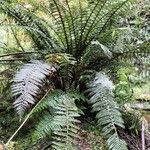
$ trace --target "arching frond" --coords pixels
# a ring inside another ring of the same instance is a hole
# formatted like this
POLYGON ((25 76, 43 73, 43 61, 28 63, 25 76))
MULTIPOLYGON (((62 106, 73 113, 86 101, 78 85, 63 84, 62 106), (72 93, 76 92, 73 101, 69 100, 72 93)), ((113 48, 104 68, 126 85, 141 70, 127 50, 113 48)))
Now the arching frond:
MULTIPOLYGON (((34 113, 39 113, 50 108, 50 107, 52 108, 54 107, 55 108, 56 103, 57 105, 57 101, 60 101, 61 96, 64 95, 64 92, 60 90, 57 89, 57 90, 52 91, 48 97, 44 99, 45 100, 41 102, 35 110, 34 113)), ((79 101, 82 100, 80 101, 85 101, 86 98, 85 98, 83 94, 78 92, 79 91, 69 91, 71 92, 67 92, 67 95, 75 101, 75 100, 79 101)))
POLYGON ((119 136, 117 132, 117 126, 123 128, 124 128, 124 123, 122 119, 121 113, 120 113, 118 108, 114 100, 113 90, 114 86, 113 84, 106 75, 99 73, 98 73, 93 81, 88 84, 90 94, 89 92, 90 97, 89 103, 93 104, 92 105, 92 108, 94 112, 97 112, 96 118, 98 119, 98 124, 102 129, 102 131, 104 135, 107 139, 107 144, 110 150, 127 150, 127 147, 125 142, 119 138, 119 136))
POLYGON ((60 129, 55 129, 54 131, 55 137, 54 135, 53 145, 52 147, 57 150, 61 150, 64 149, 69 150, 73 147, 72 144, 74 138, 77 137, 77 132, 79 128, 78 128, 76 124, 80 122, 76 119, 76 118, 80 116, 78 113, 78 109, 75 104, 73 99, 67 95, 62 95, 60 98, 63 100, 59 102, 58 101, 58 105, 56 105, 56 113, 55 111, 56 117, 55 115, 54 120, 55 124, 60 125, 60 129))
MULTIPOLYGON (((49 31, 49 28, 54 32, 55 32, 55 29, 50 26, 50 24, 48 29, 47 26, 46 22, 45 22, 33 13, 32 13, 27 9, 21 5, 16 5, 17 9, 13 6, 15 5, 11 5, 11 3, 3 2, 0 6, 0 12, 1 12, 7 15, 9 18, 14 20, 16 25, 17 25, 23 29, 25 29, 32 39, 34 43, 38 49, 39 50, 44 49, 54 51, 60 49, 61 44, 58 44, 59 42, 56 37, 55 39, 49 31)), ((12 24, 12 28, 13 26, 15 24, 12 24)))
POLYGON ((63 93, 63 91, 59 90, 55 90, 53 91, 52 91, 50 95, 46 98, 45 97, 44 101, 41 102, 39 106, 38 104, 38 106, 34 111, 34 113, 40 113, 45 110, 49 109, 50 107, 54 107, 55 106, 57 101, 59 100, 58 97, 60 97, 63 93))
POLYGON ((10 4, 4 3, 0 6, 0 11, 14 19, 18 25, 24 26, 24 29, 28 31, 37 47, 40 49, 46 48, 48 50, 52 50, 55 52, 60 49, 67 53, 72 54, 76 58, 80 58, 84 53, 86 49, 91 43, 92 39, 97 39, 101 33, 105 30, 108 24, 111 20, 113 16, 117 15, 121 11, 125 11, 129 3, 130 5, 130 0, 118 0, 114 1, 106 0, 103 1, 99 0, 92 4, 87 2, 87 6, 83 7, 81 1, 77 0, 78 6, 72 6, 71 0, 66 0, 62 3, 61 1, 57 0, 51 0, 46 7, 42 6, 40 8, 45 14, 48 18, 41 19, 41 18, 19 5, 17 9, 11 6, 10 4), (74 10, 77 9, 78 11, 74 10))
POLYGON ((38 110, 42 108, 53 109, 53 113, 48 113, 44 114, 44 117, 42 117, 36 129, 35 134, 37 136, 40 138, 46 137, 46 135, 51 135, 52 133, 52 148, 54 148, 56 150, 62 150, 64 149, 69 150, 73 149, 73 147, 72 143, 74 138, 78 136, 77 135, 78 128, 76 124, 80 122, 76 118, 80 116, 78 113, 78 109, 75 104, 75 98, 71 97, 69 93, 65 94, 63 92, 60 96, 58 93, 60 92, 58 91, 56 92, 55 92, 46 99, 46 104, 43 100, 43 105, 41 102, 41 106, 43 107, 39 107, 38 110))
POLYGON ((16 108, 18 114, 21 115, 22 115, 27 108, 35 103, 35 98, 40 91, 40 87, 41 88, 43 84, 43 80, 47 79, 46 78, 46 76, 52 76, 53 74, 56 70, 51 64, 48 64, 41 61, 34 60, 29 63, 24 65, 22 69, 18 72, 16 74, 12 88, 13 95, 17 98, 14 103, 14 107, 16 108))

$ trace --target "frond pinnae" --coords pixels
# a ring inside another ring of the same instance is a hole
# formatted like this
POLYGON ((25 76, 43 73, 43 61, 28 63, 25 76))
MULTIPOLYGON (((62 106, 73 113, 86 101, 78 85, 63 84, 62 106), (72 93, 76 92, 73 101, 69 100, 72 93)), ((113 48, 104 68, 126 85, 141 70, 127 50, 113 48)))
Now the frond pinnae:
POLYGON ((114 86, 113 84, 105 74, 99 73, 98 73, 93 81, 88 84, 89 90, 88 89, 90 97, 89 102, 90 103, 92 104, 92 108, 94 112, 98 112, 97 113, 96 117, 98 121, 98 125, 102 128, 103 135, 105 136, 107 140, 107 144, 110 150, 127 150, 126 143, 122 140, 119 137, 117 131, 117 126, 123 128, 124 128, 124 123, 121 115, 115 102, 114 101, 114 97, 113 92, 114 86))
POLYGON ((76 106, 73 98, 66 94, 67 95, 63 95, 59 98, 61 98, 61 101, 58 101, 58 103, 56 107, 55 106, 56 112, 55 111, 56 117, 55 115, 54 120, 55 124, 60 126, 60 128, 54 130, 53 145, 52 147, 57 150, 61 150, 64 149, 69 150, 73 147, 72 143, 75 137, 77 137, 77 132, 79 129, 76 124, 80 122, 76 119, 76 118, 80 116, 78 112, 78 108, 76 106))
POLYGON ((65 93, 67 94, 60 92, 63 94, 58 94, 57 91, 56 91, 46 99, 46 104, 44 100, 43 103, 44 101, 43 105, 41 102, 42 107, 39 108, 43 109, 41 108, 53 109, 53 113, 46 113, 41 119, 39 123, 36 128, 36 130, 34 134, 37 139, 46 137, 47 135, 51 135, 52 137, 52 148, 54 148, 56 150, 61 150, 66 149, 64 150, 69 150, 73 149, 73 145, 72 143, 75 137, 77 137, 77 132, 79 128, 77 127, 77 123, 79 123, 80 122, 76 119, 80 116, 79 113, 77 106, 76 108, 75 102, 76 98, 73 98, 71 94, 70 96, 70 93, 65 93))
POLYGON ((20 115, 22 115, 25 111, 28 108, 32 105, 35 104, 37 94, 40 92, 40 88, 41 88, 43 84, 43 80, 46 79, 47 76, 52 76, 53 74, 56 70, 51 64, 48 64, 41 61, 35 60, 34 60, 29 63, 25 64, 22 69, 18 72, 17 72, 15 76, 13 85, 12 86, 12 90, 13 96, 17 97, 17 98, 13 104, 16 109, 17 113, 20 115))

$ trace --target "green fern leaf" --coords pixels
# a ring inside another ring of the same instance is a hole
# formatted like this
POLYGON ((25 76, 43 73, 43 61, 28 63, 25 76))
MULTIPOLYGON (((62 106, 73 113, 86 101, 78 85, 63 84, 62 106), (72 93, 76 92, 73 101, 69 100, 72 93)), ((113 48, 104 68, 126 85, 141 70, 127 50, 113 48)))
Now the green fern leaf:
POLYGON ((49 113, 44 113, 44 115, 42 115, 40 121, 36 127, 36 130, 33 135, 33 140, 36 141, 39 139, 45 138, 47 135, 52 135, 54 129, 60 128, 59 126, 54 123, 54 120, 53 115, 52 115, 49 113))
POLYGON ((115 102, 114 101, 114 97, 113 92, 114 86, 113 84, 105 74, 98 73, 93 81, 88 84, 89 90, 89 94, 91 98, 90 97, 89 103, 93 104, 92 105, 92 108, 94 112, 97 112, 96 118, 97 118, 98 125, 102 128, 102 131, 107 140, 107 144, 110 150, 127 150, 126 143, 122 140, 120 139, 118 134, 117 131, 117 126, 123 128, 124 128, 124 123, 122 119, 121 113, 120 113, 118 108, 115 102))
POLYGON ((52 148, 56 150, 61 150, 66 149, 64 150, 69 150, 73 149, 73 147, 72 143, 74 138, 77 137, 77 132, 79 128, 77 127, 77 123, 79 123, 79 121, 75 118, 78 118, 80 116, 78 112, 78 109, 75 104, 75 98, 71 97, 73 96, 68 93, 66 94, 63 93, 59 94, 56 91, 46 99, 46 102, 41 103, 42 106, 38 108, 37 107, 38 111, 44 108, 45 109, 46 108, 53 109, 53 114, 48 113, 44 114, 44 117, 42 117, 38 125, 37 124, 36 130, 34 134, 36 136, 38 136, 38 138, 43 138, 47 136, 45 135, 52 135, 52 140, 53 138, 52 144, 52 148))
POLYGON ((55 107, 55 105, 56 105, 58 100, 60 100, 57 98, 63 94, 63 91, 59 90, 55 90, 51 92, 49 96, 44 99, 40 104, 41 105, 38 105, 36 109, 35 108, 34 113, 40 113, 44 110, 55 107))
POLYGON ((56 117, 54 118, 54 122, 58 125, 60 125, 61 129, 58 129, 54 130, 55 138, 56 139, 54 143, 53 141, 53 147, 57 150, 61 150, 63 149, 70 150, 70 147, 72 147, 73 138, 77 137, 77 134, 78 128, 75 124, 80 122, 76 119, 76 118, 80 116, 78 113, 78 110, 72 98, 67 95, 63 95, 62 98, 62 103, 58 104, 58 106, 54 108, 56 108, 57 109, 56 113, 56 117))

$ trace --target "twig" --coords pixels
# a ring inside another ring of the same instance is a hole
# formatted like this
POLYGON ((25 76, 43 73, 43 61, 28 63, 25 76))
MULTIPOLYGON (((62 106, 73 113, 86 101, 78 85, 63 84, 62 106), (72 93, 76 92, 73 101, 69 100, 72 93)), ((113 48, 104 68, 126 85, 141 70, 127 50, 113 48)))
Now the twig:
POLYGON ((48 94, 51 90, 51 87, 47 92, 42 98, 35 106, 30 112, 22 123, 12 136, 10 138, 5 145, 7 147, 12 139, 13 139, 20 130, 30 117, 34 111, 37 107, 43 100, 48 94))

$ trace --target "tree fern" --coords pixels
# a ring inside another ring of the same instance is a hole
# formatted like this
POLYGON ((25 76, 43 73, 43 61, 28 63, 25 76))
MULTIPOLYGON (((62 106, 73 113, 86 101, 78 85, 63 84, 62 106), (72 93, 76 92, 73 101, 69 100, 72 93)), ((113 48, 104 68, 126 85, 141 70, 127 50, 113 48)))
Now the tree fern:
POLYGON ((120 139, 118 134, 117 131, 117 126, 123 128, 124 128, 124 123, 122 119, 121 114, 113 98, 113 90, 114 86, 113 84, 106 75, 99 73, 98 73, 93 81, 88 84, 89 90, 89 94, 91 98, 90 98, 89 102, 90 104, 91 102, 93 111, 98 113, 97 114, 96 117, 98 121, 98 125, 102 128, 102 131, 104 135, 107 139, 107 144, 109 148, 109 149, 116 150, 123 150, 127 149, 126 144, 123 140, 120 139))
POLYGON ((42 117, 36 128, 35 135, 39 137, 40 138, 46 137, 46 135, 48 135, 52 134, 52 148, 56 149, 57 150, 62 150, 64 149, 69 150, 72 148, 73 150, 73 146, 72 143, 75 137, 77 137, 77 132, 78 130, 77 123, 80 123, 79 122, 76 118, 80 116, 78 113, 78 109, 75 104, 75 99, 68 93, 59 95, 59 94, 55 92, 47 98, 47 100, 42 103, 41 104, 38 109, 53 108, 53 113, 48 113, 44 114, 44 117, 42 117))
MULTIPOLYGON (((80 92, 85 90, 86 86, 82 87, 79 80, 82 79, 82 82, 87 81, 93 74, 94 70, 98 70, 112 62, 111 60, 118 58, 120 54, 120 52, 113 54, 114 51, 101 42, 97 42, 97 44, 100 48, 99 54, 103 53, 104 61, 99 57, 94 57, 93 53, 97 56, 97 52, 92 49, 88 50, 94 52, 87 55, 88 48, 95 40, 100 41, 99 37, 109 26, 108 24, 112 22, 112 18, 117 16, 121 11, 125 11, 127 6, 130 2, 130 0, 97 0, 91 3, 89 2, 87 6, 83 7, 80 0, 78 0, 79 8, 73 8, 70 0, 66 0, 63 5, 60 0, 50 0, 48 5, 39 7, 49 17, 43 19, 37 16, 37 14, 17 4, 17 8, 6 2, 0 3, 0 11, 7 15, 15 20, 16 25, 23 28, 28 32, 39 51, 45 50, 47 55, 46 59, 53 64, 59 65, 59 70, 57 70, 60 78, 59 82, 64 85, 58 89, 62 89, 65 91, 57 90, 51 93, 46 99, 39 101, 31 112, 44 114, 41 117, 36 129, 35 136, 42 138, 51 133, 53 141, 51 146, 57 150, 61 150, 65 149, 70 150, 73 148, 72 143, 73 139, 76 135, 78 128, 76 124, 78 123, 77 117, 79 117, 78 110, 75 104, 75 100, 82 99, 81 95, 76 93, 70 92, 70 90, 75 92, 80 88, 80 92), (97 63, 97 58, 100 59, 100 63, 97 63), (93 69, 92 71, 86 70, 88 68, 93 69), (94 62, 91 66, 91 60, 94 62), (98 69, 94 69, 95 65, 98 69)), ((97 113, 96 117, 104 135, 106 138, 109 149, 114 150, 126 150, 127 148, 125 142, 119 138, 117 131, 117 127, 124 128, 122 117, 116 104, 113 98, 113 85, 106 75, 100 73, 96 75, 95 79, 88 84, 90 98, 88 103, 92 104, 93 111, 97 113)), ((52 75, 56 70, 53 65, 38 61, 33 61, 25 65, 16 75, 12 89, 15 97, 17 98, 14 105, 19 115, 22 115, 26 109, 35 104, 46 77, 52 75)), ((29 116, 23 123, 30 117, 30 113, 29 116)), ((16 133, 19 131, 22 125, 16 133)))
POLYGON ((17 22, 17 24, 23 26, 26 31, 30 34, 34 42, 39 49, 44 49, 56 51, 61 48, 65 52, 72 54, 76 58, 80 58, 84 54, 85 50, 91 43, 92 39, 97 39, 100 34, 105 30, 108 23, 115 14, 120 11, 125 11, 126 6, 131 0, 124 0, 120 1, 120 0, 115 1, 105 0, 103 1, 99 0, 95 3, 91 4, 89 3, 87 7, 83 7, 80 0, 78 0, 79 6, 79 13, 73 11, 70 0, 65 0, 64 7, 59 0, 53 0, 49 2, 49 5, 44 8, 44 6, 41 6, 41 9, 49 16, 49 20, 44 19, 40 19, 35 13, 32 13, 23 7, 18 6, 19 10, 12 8, 11 4, 3 3, 0 8, 0 11, 6 14, 17 22))
POLYGON ((16 108, 18 114, 21 115, 23 114, 25 110, 35 103, 36 99, 36 97, 40 91, 40 89, 43 85, 43 80, 46 79, 46 76, 52 76, 52 74, 57 70, 50 64, 48 64, 41 61, 34 60, 29 63, 24 65, 22 69, 17 73, 14 79, 14 84, 13 82, 12 88, 13 96, 15 96, 17 98, 14 103, 14 107, 16 108))

